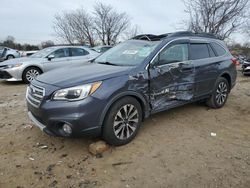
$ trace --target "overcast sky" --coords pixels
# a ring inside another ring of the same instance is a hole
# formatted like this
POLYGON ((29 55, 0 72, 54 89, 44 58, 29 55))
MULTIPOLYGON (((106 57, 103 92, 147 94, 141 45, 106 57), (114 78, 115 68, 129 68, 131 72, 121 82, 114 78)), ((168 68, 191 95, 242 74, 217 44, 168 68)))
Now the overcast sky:
MULTIPOLYGON (((76 9, 82 7, 91 12, 96 1, 94 0, 0 0, 0 40, 4 40, 9 35, 14 36, 17 42, 24 43, 40 44, 41 41, 50 40, 56 41, 53 29, 53 23, 54 15, 63 11, 67 11, 76 9)), ((180 24, 185 18, 187 16, 184 12, 184 6, 181 0, 107 0, 102 0, 100 1, 112 5, 117 10, 121 12, 126 12, 132 19, 132 23, 140 26, 141 30, 145 33, 160 34, 174 31, 178 28, 180 28, 180 24)))

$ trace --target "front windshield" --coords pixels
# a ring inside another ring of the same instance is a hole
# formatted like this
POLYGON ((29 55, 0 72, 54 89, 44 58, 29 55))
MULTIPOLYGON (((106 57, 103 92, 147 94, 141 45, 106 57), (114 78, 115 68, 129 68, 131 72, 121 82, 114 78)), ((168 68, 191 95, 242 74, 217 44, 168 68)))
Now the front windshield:
POLYGON ((139 64, 143 62, 143 61, 156 47, 160 42, 161 41, 152 42, 148 41, 136 40, 130 40, 125 42, 124 42, 112 48, 100 56, 94 61, 97 63, 103 63, 115 65, 120 66, 134 66, 139 64))
POLYGON ((56 48, 51 47, 53 48, 46 48, 35 53, 28 57, 35 58, 40 58, 44 57, 49 54, 53 52, 55 49, 56 48))

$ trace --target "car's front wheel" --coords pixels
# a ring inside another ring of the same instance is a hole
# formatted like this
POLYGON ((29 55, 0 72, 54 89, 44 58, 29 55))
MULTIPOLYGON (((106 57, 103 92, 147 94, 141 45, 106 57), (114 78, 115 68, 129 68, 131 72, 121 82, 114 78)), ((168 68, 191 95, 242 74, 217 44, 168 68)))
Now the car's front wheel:
POLYGON ((227 100, 230 89, 229 84, 226 78, 221 77, 219 78, 218 78, 215 84, 215 88, 211 96, 207 101, 207 105, 210 107, 215 108, 220 108, 224 106, 227 100))
POLYGON ((28 84, 36 77, 42 73, 40 69, 36 67, 29 67, 24 70, 22 78, 24 82, 28 84))
POLYGON ((114 103, 108 112, 105 119, 103 127, 103 138, 108 144, 117 146, 126 144, 130 142, 136 135, 140 127, 142 120, 142 109, 140 104, 135 98, 131 97, 125 97, 114 103))

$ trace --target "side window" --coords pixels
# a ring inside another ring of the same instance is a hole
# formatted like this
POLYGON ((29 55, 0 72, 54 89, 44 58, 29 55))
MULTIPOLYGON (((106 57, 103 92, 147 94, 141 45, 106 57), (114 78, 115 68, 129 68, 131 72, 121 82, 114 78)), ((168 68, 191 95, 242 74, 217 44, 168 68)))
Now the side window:
POLYGON ((81 48, 71 48, 71 56, 84 56, 89 54, 90 53, 85 50, 81 48))
POLYGON ((197 43, 191 43, 190 46, 190 60, 196 60, 201 59, 208 58, 210 57, 209 52, 209 50, 207 44, 197 43))
POLYGON ((210 45, 209 43, 208 46, 210 57, 215 57, 216 56, 214 52, 214 51, 210 45))
POLYGON ((177 44, 173 45, 164 49, 159 55, 159 65, 161 65, 171 63, 187 61, 188 59, 188 44, 177 44))
POLYGON ((225 54, 226 54, 226 50, 221 46, 218 44, 214 42, 211 43, 211 44, 214 50, 216 51, 217 55, 217 56, 221 56, 225 54))
POLYGON ((68 49, 59 49, 57 50, 50 54, 50 55, 54 55, 55 58, 59 58, 68 57, 69 56, 69 52, 68 49))

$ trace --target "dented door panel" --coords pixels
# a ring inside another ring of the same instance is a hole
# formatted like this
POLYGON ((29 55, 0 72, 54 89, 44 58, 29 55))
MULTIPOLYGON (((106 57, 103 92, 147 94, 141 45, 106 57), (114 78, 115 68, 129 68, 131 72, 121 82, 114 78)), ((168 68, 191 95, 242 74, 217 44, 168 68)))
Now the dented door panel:
POLYGON ((151 106, 153 111, 159 111, 167 109, 173 106, 180 105, 192 100, 194 96, 194 92, 195 86, 194 88, 195 69, 193 64, 190 60, 185 62, 181 62, 168 64, 163 66, 154 67, 149 70, 150 78, 150 96, 151 106))

